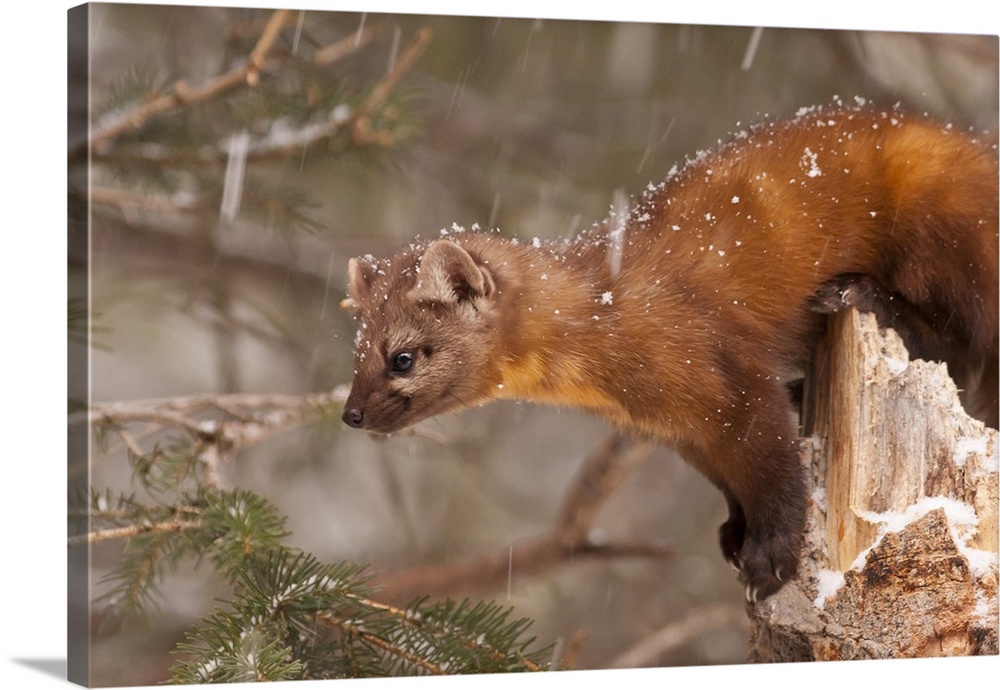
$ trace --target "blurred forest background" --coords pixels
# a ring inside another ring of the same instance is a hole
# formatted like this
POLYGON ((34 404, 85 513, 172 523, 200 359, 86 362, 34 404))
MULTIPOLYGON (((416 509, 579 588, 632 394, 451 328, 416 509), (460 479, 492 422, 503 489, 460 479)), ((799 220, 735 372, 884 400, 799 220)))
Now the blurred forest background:
MULTIPOLYGON (((344 295, 348 257, 389 254, 416 235, 474 223, 525 239, 569 236, 603 217, 618 195, 637 193, 683 159, 766 116, 787 116, 804 106, 863 97, 878 105, 925 111, 962 127, 997 128, 997 37, 327 12, 291 12, 252 82, 191 98, 116 131, 117 119, 183 84, 194 90, 245 64, 272 14, 268 10, 92 4, 88 46, 70 44, 70 80, 89 87, 90 101, 71 98, 70 109, 87 109, 93 131, 88 198, 86 140, 70 140, 70 297, 91 291, 92 332, 90 397, 96 403, 224 393, 303 394, 335 390, 351 381, 354 324, 337 306, 344 295)), ((573 411, 504 403, 425 422, 421 434, 376 440, 336 423, 304 424, 239 449, 218 466, 220 484, 253 489, 288 515, 289 541, 327 561, 354 560, 384 573, 487 554, 509 554, 510 577, 501 587, 474 595, 506 602, 536 621, 530 632, 573 653, 575 668, 607 668, 635 644, 674 624, 679 641, 643 661, 661 666, 740 663, 746 653, 741 588, 718 552, 716 530, 726 513, 720 494, 665 448, 634 467, 598 514, 594 532, 609 540, 670 546, 671 553, 565 560, 523 576, 518 574, 518 545, 549 531, 582 462, 611 432, 601 420, 573 411)), ((160 609, 149 620, 108 624, 95 602, 91 675, 94 685, 151 684, 165 680, 176 640, 226 592, 207 569, 185 564, 163 583, 160 609)), ((130 489, 125 443, 113 441, 71 469, 99 488, 130 489)), ((120 542, 92 547, 92 599, 121 552, 120 542)))

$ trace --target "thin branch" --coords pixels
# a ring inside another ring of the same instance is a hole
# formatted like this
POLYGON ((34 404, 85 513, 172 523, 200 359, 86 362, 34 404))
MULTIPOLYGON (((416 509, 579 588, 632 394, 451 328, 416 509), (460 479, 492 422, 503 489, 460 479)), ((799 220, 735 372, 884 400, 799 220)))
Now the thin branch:
POLYGON ((712 629, 740 625, 747 626, 747 616, 743 608, 729 604, 718 604, 693 611, 684 618, 661 629, 637 643, 611 661, 607 668, 631 668, 653 666, 658 663, 663 654, 712 629))
MULTIPOLYGON (((194 422, 182 415, 155 409, 133 409, 121 408, 114 412, 105 411, 98 408, 92 408, 90 420, 95 425, 107 424, 114 425, 120 425, 135 422, 152 422, 162 428, 180 428, 196 438, 207 434, 208 428, 198 423, 194 422)), ((82 419, 84 414, 76 413, 72 417, 82 419)), ((75 422, 71 421, 71 425, 75 422)))
POLYGON ((554 650, 553 668, 555 666, 555 662, 558 661, 560 670, 570 670, 575 669, 578 655, 590 634, 588 628, 578 628, 570 637, 564 648, 554 650))
POLYGON ((549 534, 480 556, 450 563, 416 566, 381 575, 375 581, 382 599, 390 601, 404 601, 420 595, 432 596, 481 594, 501 589, 511 576, 535 576, 575 558, 670 557, 673 552, 668 546, 650 543, 624 544, 595 542, 589 537, 599 510, 621 485, 627 474, 653 451, 653 444, 631 444, 615 433, 586 459, 580 472, 569 488, 555 526, 549 534))
POLYGON ((353 134, 356 143, 372 143, 389 144, 391 140, 386 140, 387 133, 373 131, 370 125, 370 117, 374 111, 380 108, 405 74, 411 70, 416 61, 426 49, 433 37, 433 30, 426 26, 419 29, 414 39, 406 49, 391 70, 372 90, 352 116, 353 134))
POLYGON ((267 412, 291 415, 301 415, 312 409, 329 405, 341 405, 346 399, 347 387, 340 386, 328 393, 303 395, 239 393, 229 394, 202 394, 154 399, 100 403, 94 403, 89 410, 69 415, 69 426, 86 423, 95 424, 105 421, 153 421, 168 426, 180 426, 200 434, 213 432, 212 427, 192 421, 193 416, 207 412, 222 412, 249 420, 262 420, 267 412))
POLYGON ((630 557, 667 558, 673 555, 673 549, 666 545, 652 543, 630 544, 596 544, 583 541, 577 544, 568 544, 556 531, 548 535, 499 549, 484 555, 443 564, 421 565, 382 574, 373 580, 382 598, 388 601, 405 601, 418 596, 472 596, 501 590, 511 577, 534 577, 573 560, 585 558, 617 559, 630 557))
POLYGON ((151 523, 99 530, 69 537, 67 543, 69 547, 121 539, 127 539, 142 535, 162 533, 174 533, 189 530, 200 529, 204 524, 200 521, 194 521, 188 522, 175 520, 156 523, 151 523))
POLYGON ((365 632, 358 626, 346 620, 341 620, 329 614, 321 613, 317 617, 328 624, 357 637, 374 646, 392 655, 403 659, 421 668, 434 675, 445 675, 445 671, 419 656, 370 633, 365 632))
MULTIPOLYGON (((360 605, 384 612, 405 624, 422 628, 425 624, 425 620, 411 610, 404 609, 367 598, 357 600, 360 605)), ((353 626, 347 621, 342 621, 322 612, 317 617, 330 624, 343 629, 349 629, 353 632, 357 632, 357 628, 353 626)), ((484 649, 496 658, 503 658, 500 652, 485 647, 477 641, 470 639, 466 641, 466 646, 470 648, 476 647, 484 649)), ((433 673, 440 674, 445 672, 440 670, 435 671, 433 666, 424 660, 417 660, 408 656, 404 656, 409 660, 422 666, 433 673)), ((540 666, 528 659, 520 658, 521 662, 528 670, 537 672, 542 670, 540 666)), ((382 639, 372 636, 366 640, 370 642, 382 639)), ((389 647, 378 646, 391 651, 389 647)))
POLYGON ((313 62, 319 66, 326 66, 338 61, 356 52, 373 41, 380 31, 374 27, 367 27, 359 33, 355 33, 336 42, 328 45, 315 52, 313 56, 313 62))
POLYGON ((266 56, 277 38, 281 29, 291 16, 291 10, 280 9, 275 11, 265 27, 257 44, 251 52, 247 67, 246 82, 252 86, 256 86, 259 81, 259 70, 263 68, 266 56))
POLYGON ((137 440, 129 432, 124 429, 117 429, 117 434, 121 439, 126 448, 135 456, 140 456, 144 453, 137 440))
MULTIPOLYGON (((201 394, 168 398, 98 403, 93 403, 89 410, 68 415, 68 426, 87 424, 93 426, 109 425, 113 427, 136 422, 153 423, 163 429, 173 428, 182 430, 197 440, 214 442, 221 450, 231 453, 236 449, 259 443, 276 434, 306 423, 319 411, 343 406, 350 387, 341 385, 328 392, 302 395, 241 393, 225 394, 201 394)), ((442 438, 433 432, 419 427, 396 434, 417 436, 440 442, 442 438)))
MULTIPOLYGON (((363 599, 359 602, 364 605, 387 613, 406 623, 421 625, 423 624, 423 619, 416 615, 411 610, 403 609, 369 599, 363 599)), ((541 671, 541 667, 527 659, 520 659, 527 669, 531 671, 541 671)), ((483 647, 477 642, 469 639, 466 644, 470 647, 476 646, 483 647)), ((489 650, 497 659, 502 655, 494 650, 489 650)))
POLYGON ((193 212, 205 209, 205 204, 200 198, 176 194, 169 196, 151 194, 109 187, 90 187, 89 196, 92 203, 103 204, 117 207, 123 210, 136 208, 150 211, 165 212, 188 211, 193 212))
POLYGON ((597 450, 589 457, 566 495, 557 522, 556 531, 568 544, 579 544, 589 532, 597 514, 607 500, 618 488, 632 469, 648 457, 656 446, 650 443, 630 444, 621 435, 615 434, 608 437, 597 450))

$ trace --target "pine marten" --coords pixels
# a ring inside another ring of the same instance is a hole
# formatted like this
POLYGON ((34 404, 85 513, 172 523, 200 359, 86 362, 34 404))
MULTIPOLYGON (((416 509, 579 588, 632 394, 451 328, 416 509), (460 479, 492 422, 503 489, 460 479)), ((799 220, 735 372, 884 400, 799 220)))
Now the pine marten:
POLYGON ((506 397, 589 409, 620 426, 673 446, 724 493, 730 516, 720 529, 722 553, 741 573, 750 601, 771 595, 796 573, 807 506, 791 398, 786 385, 806 363, 827 311, 852 303, 900 330, 912 354, 943 360, 960 385, 978 376, 984 394, 977 409, 985 423, 998 425, 998 165, 996 144, 915 115, 839 105, 801 110, 791 121, 758 124, 712 153, 702 153, 644 192, 628 211, 615 212, 572 241, 527 243, 485 232, 458 232, 430 241, 417 241, 389 260, 353 259, 349 262, 349 296, 343 303, 357 321, 355 376, 342 418, 349 426, 389 434, 434 415, 506 397))

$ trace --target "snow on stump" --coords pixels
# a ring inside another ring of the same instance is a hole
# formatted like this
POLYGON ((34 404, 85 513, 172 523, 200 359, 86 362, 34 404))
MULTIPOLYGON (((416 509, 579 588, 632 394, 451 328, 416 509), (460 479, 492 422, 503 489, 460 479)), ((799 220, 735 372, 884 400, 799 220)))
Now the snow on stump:
POLYGON ((910 359, 896 332, 879 330, 873 316, 850 309, 834 315, 807 382, 803 457, 812 496, 806 540, 799 576, 774 596, 749 609, 751 621, 749 660, 763 662, 998 654, 998 432, 969 417, 960 406, 958 392, 944 365, 910 359))

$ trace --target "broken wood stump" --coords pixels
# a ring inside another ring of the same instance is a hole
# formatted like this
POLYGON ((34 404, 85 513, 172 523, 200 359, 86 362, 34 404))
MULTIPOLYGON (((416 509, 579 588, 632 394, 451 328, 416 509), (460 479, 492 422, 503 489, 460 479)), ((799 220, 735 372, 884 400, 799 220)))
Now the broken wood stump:
POLYGON ((998 432, 969 417, 961 407, 958 391, 943 364, 912 360, 895 331, 879 329, 873 316, 850 309, 834 315, 806 384, 802 459, 807 471, 811 499, 806 541, 799 576, 771 598, 748 609, 751 620, 749 660, 761 662, 998 654, 998 432))

